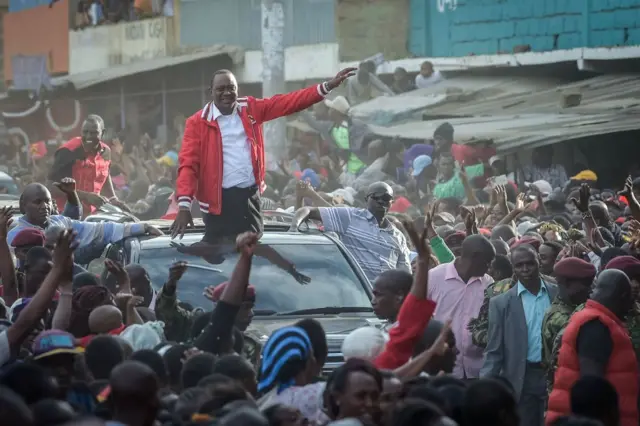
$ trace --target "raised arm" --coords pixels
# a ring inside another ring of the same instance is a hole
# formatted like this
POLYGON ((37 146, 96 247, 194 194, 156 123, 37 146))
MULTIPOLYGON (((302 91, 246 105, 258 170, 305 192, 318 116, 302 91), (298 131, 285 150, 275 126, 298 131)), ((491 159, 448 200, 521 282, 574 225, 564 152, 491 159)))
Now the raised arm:
POLYGON ((7 338, 12 352, 16 352, 24 340, 43 317, 50 305, 59 283, 70 281, 73 269, 73 250, 77 244, 74 242, 75 234, 70 230, 64 230, 61 234, 54 249, 53 260, 53 267, 30 302, 23 310, 14 324, 7 329, 7 338))
POLYGON ((259 99, 255 99, 255 108, 252 112, 255 116, 256 122, 261 123, 272 120, 304 110, 321 101, 328 95, 330 91, 338 87, 344 81, 355 74, 355 68, 345 68, 338 73, 333 79, 317 85, 299 90, 286 94, 279 94, 269 98, 259 99))
POLYGON ((15 267, 7 239, 7 235, 12 222, 12 207, 6 207, 0 210, 0 279, 2 280, 3 292, 3 298, 8 308, 18 299, 18 288, 15 267))

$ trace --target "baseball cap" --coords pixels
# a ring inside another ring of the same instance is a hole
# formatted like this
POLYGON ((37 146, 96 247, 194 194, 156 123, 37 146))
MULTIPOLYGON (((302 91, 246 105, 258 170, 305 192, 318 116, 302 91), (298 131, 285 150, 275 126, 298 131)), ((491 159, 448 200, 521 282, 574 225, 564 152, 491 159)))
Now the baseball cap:
POLYGON ((413 164, 413 171, 412 176, 416 176, 420 175, 425 168, 432 164, 432 158, 426 155, 420 155, 414 159, 413 164))
POLYGON ((534 186, 540 191, 544 202, 553 191, 553 188, 550 183, 544 180, 538 180, 532 183, 526 182, 525 181, 525 185, 528 189, 534 186))
POLYGON ((54 355, 61 354, 78 354, 82 352, 75 344, 75 340, 73 335, 67 332, 60 330, 46 330, 37 335, 33 342, 32 349, 33 359, 37 360, 54 355))

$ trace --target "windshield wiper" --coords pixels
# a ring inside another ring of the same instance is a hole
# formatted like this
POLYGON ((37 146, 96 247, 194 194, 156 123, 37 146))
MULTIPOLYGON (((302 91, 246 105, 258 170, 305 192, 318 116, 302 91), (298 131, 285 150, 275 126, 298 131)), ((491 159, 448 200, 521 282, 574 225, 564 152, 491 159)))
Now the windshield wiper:
POLYGON ((267 316, 276 315, 278 311, 267 309, 262 310, 258 309, 254 309, 253 311, 254 315, 259 316, 267 316))
POLYGON ((348 307, 334 306, 332 307, 327 307, 304 309, 291 311, 276 314, 279 316, 297 315, 312 314, 331 314, 350 313, 369 312, 373 312, 373 308, 369 307, 348 307))

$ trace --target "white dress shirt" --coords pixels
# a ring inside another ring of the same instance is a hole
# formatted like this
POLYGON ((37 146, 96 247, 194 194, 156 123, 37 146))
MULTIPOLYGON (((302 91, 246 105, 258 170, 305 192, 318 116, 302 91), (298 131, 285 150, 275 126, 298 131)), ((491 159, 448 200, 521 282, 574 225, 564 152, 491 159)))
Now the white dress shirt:
POLYGON ((252 186, 256 183, 254 177, 250 143, 245 132, 241 118, 236 108, 231 115, 223 115, 212 102, 213 114, 213 119, 217 121, 220 131, 222 140, 223 162, 223 176, 222 187, 225 188, 237 187, 244 188, 252 186))

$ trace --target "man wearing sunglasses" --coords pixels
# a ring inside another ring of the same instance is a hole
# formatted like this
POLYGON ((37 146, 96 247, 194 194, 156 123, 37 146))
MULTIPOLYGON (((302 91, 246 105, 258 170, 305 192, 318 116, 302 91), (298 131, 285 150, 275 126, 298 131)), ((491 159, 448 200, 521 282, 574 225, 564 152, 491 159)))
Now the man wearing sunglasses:
POLYGON ((290 231, 297 231, 301 223, 308 219, 319 221, 323 223, 325 231, 336 233, 348 251, 352 254, 363 270, 368 279, 372 282, 382 273, 388 270, 399 269, 411 270, 409 249, 404 235, 385 217, 391 205, 393 198, 393 191, 390 185, 383 182, 375 182, 368 187, 366 198, 367 208, 363 209, 346 207, 303 207, 297 211, 291 225, 290 231))

